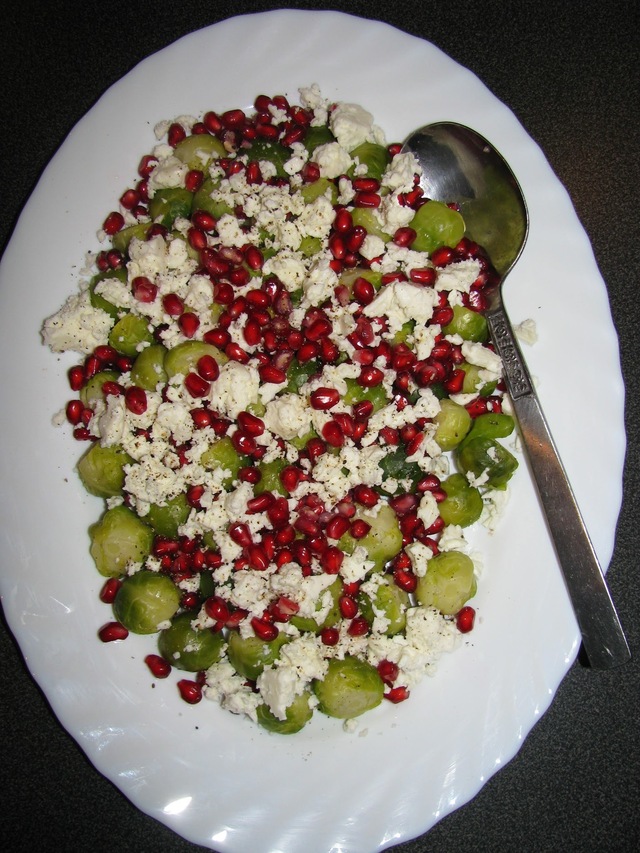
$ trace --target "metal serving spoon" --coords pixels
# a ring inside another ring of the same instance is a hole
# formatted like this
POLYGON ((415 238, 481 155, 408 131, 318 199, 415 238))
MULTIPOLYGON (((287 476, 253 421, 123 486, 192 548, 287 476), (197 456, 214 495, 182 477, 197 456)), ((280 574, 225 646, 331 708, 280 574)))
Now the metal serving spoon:
MULTIPOLYGON (((484 294, 489 298, 485 314, 493 343, 503 362, 506 386, 512 399, 523 443, 581 633, 584 650, 592 667, 603 669, 619 665, 630 659, 630 651, 582 517, 538 400, 503 304, 501 288, 500 283, 484 294)), ((404 143, 403 150, 414 153, 423 171, 421 185, 427 198, 458 203, 470 238, 485 248, 503 282, 518 259, 526 242, 529 222, 527 207, 520 187, 508 164, 486 139, 466 126, 448 121, 428 125, 412 133, 404 143)))

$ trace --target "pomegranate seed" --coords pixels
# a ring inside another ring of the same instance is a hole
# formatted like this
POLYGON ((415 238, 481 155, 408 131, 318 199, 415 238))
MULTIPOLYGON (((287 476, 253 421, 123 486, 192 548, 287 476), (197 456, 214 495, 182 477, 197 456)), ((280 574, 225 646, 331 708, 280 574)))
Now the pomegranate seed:
POLYGON ((351 213, 345 208, 340 208, 336 213, 333 225, 334 230, 343 234, 344 234, 352 230, 353 226, 353 221, 351 213))
POLYGON ((210 383, 198 374, 191 372, 185 377, 184 383, 187 390, 194 398, 198 398, 206 396, 210 389, 210 383))
POLYGON ((320 633, 320 638, 323 644, 329 646, 335 646, 339 641, 340 637, 338 629, 334 627, 328 627, 323 629, 320 633))
POLYGON ((209 382, 215 381, 219 376, 219 367, 218 363, 214 357, 208 354, 204 354, 197 362, 196 366, 198 375, 209 382))
POLYGON ((188 171, 185 177, 185 188, 191 192, 195 193, 201 186, 204 180, 204 173, 200 170, 193 169, 188 171))
POLYGON ((313 408, 317 410, 328 410, 335 406, 340 401, 340 394, 336 389, 327 387, 320 387, 312 392, 310 396, 310 403, 313 408))
POLYGON ((350 533, 353 538, 357 539, 361 539, 365 537, 369 532, 372 526, 366 522, 362 519, 355 519, 350 526, 350 533))
POLYGON ((378 664, 377 669, 380 676, 386 684, 391 685, 395 682, 399 674, 399 668, 397 664, 386 659, 378 664))
POLYGON ((221 621, 225 623, 229 620, 230 613, 227 602, 218 596, 213 596, 205 600, 204 608, 207 615, 212 619, 216 621, 221 621))
POLYGON ((351 636, 364 636, 369 630, 369 624, 364 616, 356 616, 351 622, 347 629, 347 633, 351 636))
POLYGON ((228 129, 238 129, 244 126, 246 119, 245 113, 240 109, 234 109, 224 112, 220 117, 220 119, 222 126, 228 129))
POLYGON ((69 384, 72 390, 78 391, 85 385, 85 377, 83 368, 80 366, 75 366, 70 369, 68 373, 69 384))
POLYGON ((441 326, 446 326, 453 321, 454 314, 453 309, 449 306, 444 306, 434 310, 432 317, 432 322, 441 326))
POLYGON ((173 317, 178 317, 184 312, 184 302, 174 293, 169 293, 162 298, 164 312, 173 317))
POLYGON ((367 305, 371 303, 375 295, 375 290, 371 282, 362 277, 358 277, 353 284, 353 295, 357 302, 362 305, 367 305))
POLYGON ((431 286, 435 284, 436 276, 435 270, 429 266, 425 268, 415 268, 410 271, 409 276, 411 282, 425 286, 431 286))
POLYGON ((214 230, 216 226, 216 221, 212 215, 208 212, 203 210, 197 210, 191 215, 191 220, 194 226, 199 230, 206 232, 210 232, 214 230))
POLYGON ((393 242, 397 245, 401 247, 409 248, 415 240, 417 236, 416 230, 407 226, 397 229, 393 238, 393 242))
POLYGON ((262 435, 265 430, 265 424, 261 419, 247 411, 239 412, 238 419, 238 423, 242 430, 250 436, 255 437, 262 435))
POLYGON ((222 123, 216 113, 212 111, 207 111, 203 117, 203 123, 209 132, 213 134, 219 133, 222 129, 222 123))
POLYGON ((279 633, 279 629, 273 624, 268 622, 262 618, 255 617, 251 619, 251 626, 258 638, 266 642, 270 642, 276 639, 279 633))
POLYGON ((377 367, 369 366, 362 369, 357 381, 362 387, 373 387, 379 385, 384 380, 384 372, 377 367))
POLYGON ((203 338, 206 343, 214 345, 223 350, 230 341, 230 334, 225 329, 217 328, 207 331, 203 336, 203 338))
POLYGON ((385 698, 395 704, 397 704, 409 698, 410 693, 407 687, 401 686, 393 688, 384 694, 384 699, 385 698))
POLYGON ((178 319, 178 324, 184 336, 188 338, 193 338, 197 331, 200 325, 200 319, 194 312, 184 312, 178 319))
POLYGON ((360 484, 353 489, 354 500, 358 503, 368 508, 371 508, 377 504, 379 500, 379 497, 377 493, 372 487, 362 484, 360 484))
POLYGON ((116 211, 112 211, 103 222, 103 230, 108 236, 112 236, 120 231, 123 227, 125 223, 123 215, 116 211))
POLYGON ((360 208, 376 208, 380 206, 381 200, 381 196, 376 192, 362 191, 356 193, 353 202, 354 206, 360 208))
POLYGON ((195 681, 184 679, 177 682, 177 686, 182 699, 189 704, 196 704, 202 700, 202 685, 195 681))
POLYGON ((84 410, 84 404, 79 400, 72 400, 67 403, 66 410, 66 415, 68 422, 75 426, 81 422, 84 410))
POLYGON ((145 276, 136 276, 132 282, 132 294, 136 300, 145 303, 151 303, 155 301, 158 291, 158 287, 145 276))
POLYGON ((264 258, 262 252, 256 247, 250 244, 245 253, 245 260, 250 269, 256 271, 261 270, 264 263, 264 258))
POLYGON ((125 404, 127 409, 134 414, 139 415, 143 414, 147 409, 147 405, 148 405, 146 393, 143 389, 137 386, 131 386, 125 390, 125 404))
POLYGON ((466 605, 458 613, 456 617, 456 623, 458 630, 462 633, 468 633, 474 628, 475 616, 476 611, 473 607, 466 605))
POLYGON ((118 578, 109 578, 104 584, 99 595, 100 600, 104 603, 111 604, 115 599, 115 597, 123 582, 118 578))
POLYGON ((194 508, 200 508, 200 500, 204 493, 205 489, 202 484, 195 484, 197 485, 192 485, 187 489, 186 496, 187 503, 194 508))
POLYGON ((225 353, 229 359, 245 364, 249 361, 249 354, 244 349, 234 342, 232 340, 225 348, 225 353))
POLYGON ((338 574, 343 562, 344 554, 341 549, 335 546, 328 546, 321 555, 320 562, 325 573, 330 574, 338 574))
POLYGON ((407 592, 411 593, 415 591, 417 587, 417 577, 408 569, 396 567, 393 574, 395 584, 400 588, 407 592))
POLYGON ((431 260, 435 266, 440 267, 446 266, 454 261, 455 257, 455 250, 449 247, 444 246, 435 250, 431 255, 431 260))
POLYGON ((186 138, 186 131, 179 123, 175 122, 169 126, 167 134, 167 141, 170 146, 174 147, 186 138))
POLYGON ((257 447, 255 439, 247 433, 241 430, 236 430, 231 437, 231 440, 234 447, 239 453, 246 455, 252 455, 257 447))
POLYGON ((127 189, 120 198, 120 203, 126 210, 131 210, 139 204, 140 200, 140 196, 138 192, 132 189, 127 189))
POLYGON ((333 447, 341 447, 344 445, 345 437, 344 433, 339 423, 335 420, 330 420, 322 428, 322 434, 325 440, 333 447))
POLYGON ((247 524, 240 522, 234 522, 229 526, 228 533, 232 540, 242 547, 245 548, 252 544, 251 534, 247 524))
POLYGON ((144 660, 152 674, 157 678, 165 678, 169 676, 172 668, 168 661, 159 655, 155 654, 148 654, 144 660))
POLYGON ((110 642, 127 639, 129 632, 121 623, 114 621, 106 624, 99 630, 98 635, 102 642, 110 642))
POLYGON ((247 557, 249 564, 254 570, 263 571, 269 566, 269 559, 263 547, 258 544, 253 544, 247 548, 247 557))
POLYGON ((338 602, 341 615, 346 619, 352 619, 356 616, 358 609, 358 605, 354 598, 348 595, 341 595, 338 602))
POLYGON ((335 515, 327 524, 325 530, 326 536, 331 539, 338 540, 349 530, 350 526, 349 520, 343 516, 339 515, 335 515))

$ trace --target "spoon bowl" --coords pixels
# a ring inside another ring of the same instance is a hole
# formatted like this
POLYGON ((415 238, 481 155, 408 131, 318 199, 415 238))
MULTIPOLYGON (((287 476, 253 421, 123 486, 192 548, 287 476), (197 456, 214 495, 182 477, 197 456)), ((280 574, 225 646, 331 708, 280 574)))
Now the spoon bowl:
POLYGON ((503 303, 502 284, 524 250, 529 228, 528 210, 521 187, 505 159, 485 138, 467 126, 452 122, 439 122, 417 129, 405 141, 402 150, 414 154, 422 171, 420 182, 426 198, 447 203, 456 203, 464 219, 467 236, 486 251, 499 276, 498 284, 482 291, 487 303, 485 313, 492 342, 503 363, 505 383, 511 399, 523 446, 582 637, 583 648, 592 668, 607 669, 630 660, 629 648, 584 522, 542 410, 503 303))

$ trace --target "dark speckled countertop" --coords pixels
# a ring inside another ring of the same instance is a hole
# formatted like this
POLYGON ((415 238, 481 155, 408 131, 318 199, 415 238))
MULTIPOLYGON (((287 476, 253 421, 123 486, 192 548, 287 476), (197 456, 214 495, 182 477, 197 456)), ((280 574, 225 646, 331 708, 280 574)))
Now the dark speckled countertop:
MULTIPOLYGON (((608 580, 635 657, 621 670, 597 674, 574 663, 550 707, 525 740, 517 756, 492 779, 472 801, 440 822, 426 835, 393 848, 398 853, 603 853, 640 851, 640 599, 638 577, 639 406, 634 392, 638 366, 638 270, 640 266, 640 177, 638 131, 640 124, 640 6, 636 0, 565 2, 509 0, 398 0, 394 3, 336 3, 333 9, 381 20, 434 43, 461 64, 472 70, 514 113, 541 148, 570 195, 590 239, 609 293, 626 383, 628 447, 624 499, 608 580)), ((22 0, 3 13, 0 143, 2 210, 0 244, 4 249, 16 218, 40 173, 72 127, 106 89, 142 59, 181 36, 231 15, 277 8, 263 3, 238 2, 226 12, 207 0, 179 2, 38 3, 22 0)), ((19 652, 3 621, 0 631, 0 837, 14 853, 46 849, 100 853, 194 853, 199 849, 136 810, 90 763, 57 721, 25 667, 19 652)), ((288 8, 313 9, 313 4, 291 3, 288 8)), ((597 405, 598 388, 584 406, 597 405)))

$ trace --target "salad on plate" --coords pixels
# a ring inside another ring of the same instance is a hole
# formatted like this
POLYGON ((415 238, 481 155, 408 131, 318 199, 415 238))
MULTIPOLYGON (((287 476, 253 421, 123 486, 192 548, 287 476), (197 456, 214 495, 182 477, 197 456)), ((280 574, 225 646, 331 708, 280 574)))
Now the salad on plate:
POLYGON ((105 582, 100 596, 111 612, 97 632, 102 642, 124 641, 130 632, 151 635, 146 661, 152 678, 176 677, 177 689, 188 704, 207 698, 275 733, 290 734, 301 730, 316 712, 344 721, 345 726, 384 701, 399 703, 474 626, 473 600, 483 564, 468 532, 480 524, 495 528, 518 462, 504 440, 516 437, 500 361, 488 339, 483 290, 497 275, 484 250, 465 236, 464 220, 456 207, 424 198, 414 156, 389 143, 369 112, 357 104, 330 101, 313 85, 300 89, 299 105, 281 96, 258 95, 252 108, 182 116, 156 125, 156 145, 140 159, 136 176, 101 225, 101 249, 89 255, 78 289, 42 326, 43 341, 53 352, 76 351, 82 359, 68 373, 73 395, 54 421, 71 427, 84 448, 76 469, 87 492, 104 500, 103 514, 89 529, 89 553, 105 582))

